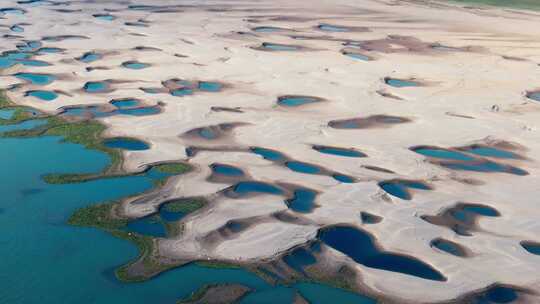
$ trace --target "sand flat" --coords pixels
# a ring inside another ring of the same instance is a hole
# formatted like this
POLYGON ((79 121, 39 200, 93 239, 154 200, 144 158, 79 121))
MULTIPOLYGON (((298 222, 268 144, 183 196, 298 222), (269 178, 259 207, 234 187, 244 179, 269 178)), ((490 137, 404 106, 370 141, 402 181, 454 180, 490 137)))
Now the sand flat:
MULTIPOLYGON (((434 282, 401 274, 355 265, 362 284, 375 293, 415 303, 450 300, 498 282, 534 290, 539 283, 540 257, 528 253, 518 244, 523 240, 539 240, 538 210, 540 142, 539 138, 540 102, 525 97, 525 92, 540 89, 540 63, 539 15, 495 8, 482 10, 436 2, 350 0, 328 1, 240 1, 182 2, 161 0, 152 2, 153 8, 138 11, 116 1, 72 2, 69 13, 54 11, 50 5, 33 6, 24 14, 0 19, 2 26, 28 21, 19 39, 4 39, 0 51, 14 50, 19 42, 57 36, 59 41, 43 40, 43 46, 64 48, 62 53, 36 55, 34 59, 46 61, 51 66, 35 67, 18 65, 2 71, 1 87, 22 82, 11 74, 26 72, 54 74, 58 79, 44 86, 26 83, 6 94, 17 103, 55 114, 65 106, 106 104, 116 98, 138 98, 147 106, 160 106, 160 114, 140 116, 119 115, 97 118, 108 126, 106 137, 134 137, 150 143, 150 150, 125 152, 124 170, 134 172, 151 163, 185 159, 197 168, 185 176, 172 178, 159 194, 141 204, 124 203, 124 214, 134 218, 152 213, 167 198, 206 196, 213 202, 211 207, 184 219, 184 234, 175 239, 159 239, 160 254, 178 258, 232 260, 251 262, 276 257, 293 247, 314 240, 318 228, 338 224, 347 224, 369 230, 384 249, 413 256, 439 270, 448 281, 434 282), (527 176, 498 172, 452 170, 408 149, 417 144, 448 148, 499 142, 512 142, 523 159, 490 160, 527 171, 527 176), (497 209, 503 216, 478 220, 480 230, 470 237, 455 235, 451 230, 422 221, 420 215, 435 215, 459 202, 483 203, 497 209), (218 183, 208 180, 212 163, 232 164, 248 173, 248 179, 268 183, 285 189, 283 195, 254 194, 239 198, 228 196, 224 191, 235 183, 218 183), (292 213, 283 202, 292 194, 284 183, 318 190, 314 212, 294 215, 303 218, 304 224, 281 222, 271 217, 278 212, 292 213), (389 196, 376 183, 395 178, 427 181, 434 189, 430 191, 411 190, 412 201, 389 196), (282 152, 289 161, 300 161, 320 167, 320 174, 306 174, 290 170, 283 162, 266 160, 250 151, 250 147, 262 147, 282 152), (207 236, 230 220, 261 218, 233 237, 207 245, 207 236), (471 258, 457 258, 434 250, 428 243, 439 236, 458 242, 475 253, 471 258), (378 115, 407 118, 409 122, 378 121, 366 127, 332 128, 330 121, 371 117, 378 115), (359 149, 368 157, 355 159, 319 153, 310 146, 321 145, 359 149), (288 108, 277 103, 279 97, 289 95, 322 97, 325 101, 288 108), (174 79, 195 83, 192 94, 177 96, 162 83, 174 79), (25 91, 41 89, 66 92, 48 103, 25 95, 25 91), (82 89, 87 81, 108 81, 110 89, 102 93, 88 93, 82 89), (373 212, 384 219, 378 225, 363 226, 359 217, 361 211, 373 212), (393 87, 384 83, 385 77, 415 81, 419 86, 393 87), (197 89, 199 81, 223 83, 218 93, 197 89), (367 61, 351 58, 340 53, 346 47, 374 59, 367 61), (103 56, 90 64, 75 60, 90 50, 103 56), (111 8, 117 18, 109 22, 91 16, 111 8), (150 66, 136 71, 122 66, 125 61, 145 62, 150 66), (337 173, 356 178, 356 183, 345 184, 331 177, 337 173), (264 25, 288 30, 258 32, 251 29, 264 25), (392 170, 395 174, 365 169, 368 165, 392 170), (321 30, 320 23, 340 26, 339 30, 321 30), (186 147, 202 148, 196 155, 188 157, 186 147), (157 94, 146 93, 139 88, 160 88, 157 94), (224 107, 240 111, 213 111, 211 107, 224 107), (129 26, 141 18, 147 26, 129 26), (61 35, 84 35, 60 40, 61 35), (282 47, 261 47, 268 42, 282 47), (400 99, 381 96, 381 91, 400 99), (462 180, 477 180, 475 186, 462 180)), ((18 7, 16 1, 3 1, 3 7, 18 7)), ((131 5, 149 3, 131 0, 131 5)))

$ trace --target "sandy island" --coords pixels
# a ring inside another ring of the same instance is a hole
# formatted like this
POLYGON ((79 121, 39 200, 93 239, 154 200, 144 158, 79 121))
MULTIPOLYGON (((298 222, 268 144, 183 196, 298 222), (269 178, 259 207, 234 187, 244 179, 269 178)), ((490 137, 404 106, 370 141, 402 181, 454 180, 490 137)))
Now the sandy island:
MULTIPOLYGON (((18 65, 2 71, 1 85, 13 101, 51 113, 60 113, 66 106, 107 105, 112 99, 137 98, 146 106, 160 107, 160 113, 146 116, 116 115, 97 118, 108 126, 107 137, 135 137, 150 144, 150 150, 124 152, 124 170, 135 172, 154 162, 186 160, 196 168, 190 173, 173 178, 157 193, 123 201, 122 214, 131 219, 151 214, 165 201, 185 197, 206 197, 211 204, 182 220, 183 232, 179 237, 158 239, 159 255, 182 260, 217 260, 243 264, 266 262, 315 239, 321 228, 343 223, 369 232, 385 251, 414 257, 438 270, 447 280, 435 281, 360 265, 342 253, 325 245, 325 256, 342 261, 354 270, 359 290, 401 303, 449 301, 498 283, 533 291, 539 288, 540 257, 523 250, 520 241, 539 241, 540 149, 540 103, 526 96, 540 88, 540 17, 539 13, 500 9, 468 8, 426 1, 321 1, 182 1, 131 1, 130 5, 154 5, 128 9, 126 4, 116 1, 74 2, 65 7, 44 5, 29 8, 25 14, 0 19, 2 27, 25 22, 24 31, 3 39, 0 51, 14 50, 21 41, 42 40, 43 46, 63 49, 57 53, 44 53, 34 58, 51 63, 43 68, 18 65), (454 170, 409 149, 421 145, 449 148, 465 147, 473 144, 504 147, 521 157, 509 159, 488 158, 497 163, 525 170, 526 174, 454 170), (422 216, 436 216, 459 202, 476 203, 493 207, 501 216, 477 218, 472 236, 462 236, 445 226, 423 221, 422 216), (377 183, 394 179, 424 181, 432 190, 411 190, 410 201, 387 194, 377 183), (317 175, 290 170, 286 163, 267 160, 251 151, 252 146, 280 151, 289 161, 298 161, 319 166, 317 175), (306 214, 292 211, 285 202, 298 186, 316 191, 315 208, 306 214), (236 196, 230 188, 240 181, 260 181, 283 189, 280 194, 251 193, 236 196), (470 254, 466 257, 455 257, 430 246, 431 239, 443 238, 462 245, 470 254), (368 156, 359 158, 343 157, 317 152, 311 145, 357 149, 368 156), (48 85, 28 84, 13 75, 21 71, 56 75, 56 79, 48 85), (242 178, 212 177, 212 163, 228 164, 245 171, 242 178), (277 103, 279 96, 317 96, 316 102, 290 106, 277 103), (58 97, 50 102, 27 95, 31 90, 56 90, 58 97), (238 233, 215 233, 232 221, 249 223, 238 233), (89 93, 82 88, 91 81, 107 81, 106 91, 89 93), (200 90, 181 81, 221 83, 219 89, 200 90), (367 225, 360 220, 360 212, 369 212, 383 219, 377 224, 367 225), (101 55, 98 60, 87 63, 77 59, 88 51, 101 55), (388 84, 389 79, 413 81, 413 86, 397 87, 388 84), (142 69, 127 69, 123 63, 133 61, 148 64, 142 69), (332 177, 335 173, 353 177, 354 183, 344 183, 332 177), (115 20, 103 20, 91 14, 111 14, 115 20), (185 149, 190 146, 198 152, 189 156, 185 149), (282 220, 288 215, 295 220, 282 220)), ((527 292, 521 301, 536 303, 534 292, 527 292)), ((19 7, 15 0, 3 1, 3 7, 19 7)))

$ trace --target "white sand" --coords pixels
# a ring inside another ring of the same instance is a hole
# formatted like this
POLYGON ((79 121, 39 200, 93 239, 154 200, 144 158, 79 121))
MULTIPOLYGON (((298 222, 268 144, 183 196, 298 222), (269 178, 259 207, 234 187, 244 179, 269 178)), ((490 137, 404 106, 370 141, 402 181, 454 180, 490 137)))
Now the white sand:
MULTIPOLYGON (((384 217, 382 223, 362 227, 374 235, 385 250, 412 255, 433 266, 448 278, 448 282, 434 282, 400 274, 357 266, 366 285, 375 291, 414 302, 448 300, 496 282, 534 288, 539 285, 540 257, 529 254, 518 244, 522 240, 540 240, 539 208, 540 170, 536 160, 540 158, 540 103, 525 99, 524 91, 540 88, 540 45, 539 14, 500 10, 470 10, 446 6, 440 7, 401 1, 341 0, 288 1, 264 0, 260 1, 204 1, 204 5, 231 10, 212 13, 203 7, 186 8, 184 13, 152 13, 130 10, 113 12, 119 18, 111 22, 94 19, 90 14, 103 12, 103 8, 125 9, 114 1, 86 4, 73 3, 69 9, 83 8, 82 13, 59 13, 46 6, 32 7, 25 16, 8 15, 0 24, 30 23, 20 35, 29 40, 39 40, 42 36, 74 34, 89 36, 89 40, 68 40, 43 44, 67 49, 65 53, 43 55, 36 58, 55 64, 49 67, 14 67, 3 74, 25 71, 52 73, 63 76, 44 88, 66 91, 71 94, 47 103, 24 95, 24 91, 43 87, 27 85, 8 94, 15 102, 53 113, 63 106, 83 104, 103 104, 114 98, 137 97, 154 106, 159 100, 165 103, 163 114, 142 117, 118 116, 102 119, 109 127, 106 135, 138 137, 152 144, 149 151, 126 152, 125 170, 136 171, 148 163, 185 159, 185 146, 229 146, 243 148, 254 146, 276 149, 294 159, 311 163, 358 178, 362 182, 342 185, 328 176, 299 174, 247 152, 201 152, 189 161, 198 168, 190 174, 171 179, 161 195, 167 198, 205 195, 214 197, 212 206, 185 219, 185 232, 180 238, 160 241, 160 254, 176 257, 228 259, 246 261, 266 259, 314 238, 319 227, 339 223, 361 226, 359 212, 366 211, 384 217), (301 225, 269 220, 270 214, 285 210, 284 197, 264 195, 236 200, 214 194, 230 185, 206 182, 214 161, 242 167, 256 181, 293 183, 321 191, 316 203, 321 206, 305 216, 312 224, 301 225), (424 161, 424 157, 408 150, 413 145, 461 146, 482 141, 486 137, 514 142, 525 147, 526 161, 504 161, 529 171, 528 176, 450 171, 424 161), (388 35, 414 36, 424 42, 456 47, 474 46, 484 50, 475 52, 365 53, 377 59, 369 62, 354 60, 339 53, 343 46, 338 41, 294 40, 281 33, 234 34, 256 26, 275 26, 297 30, 297 35, 324 35, 353 40, 383 39, 388 35), (481 219, 479 225, 484 230, 471 237, 458 237, 450 230, 421 221, 419 215, 433 215, 459 201, 487 204, 499 210, 503 217, 481 219), (199 93, 181 98, 165 94, 147 95, 138 87, 160 87, 162 81, 173 78, 222 81, 232 86, 220 93, 199 93), (434 191, 415 191, 413 201, 383 200, 377 181, 393 177, 433 180, 434 191), (411 118, 414 122, 391 127, 360 130, 340 130, 327 127, 329 120, 362 117, 384 114, 411 118), (254 217, 269 218, 258 225, 253 225, 236 237, 209 248, 201 247, 203 237, 232 220, 254 217), (228 138, 213 142, 178 137, 190 129, 229 122, 244 122, 250 124, 236 128, 228 138), (450 239, 470 249, 475 255, 470 258, 457 258, 430 248, 429 241, 438 237, 450 239), (329 102, 288 109, 276 106, 276 97, 287 94, 311 95, 326 98, 329 102), (356 148, 368 154, 368 158, 354 159, 322 154, 310 149, 310 143, 356 148), (87 94, 80 90, 85 82, 106 79, 131 80, 127 83, 113 84, 113 93, 87 94), (265 52, 251 49, 264 41, 305 46, 318 50, 306 52, 265 52), (430 86, 398 89, 385 85, 381 80, 387 76, 402 78, 416 77, 429 82, 430 86), (313 28, 322 22, 346 26, 366 26, 371 32, 325 33, 313 28), (90 50, 107 53, 103 59, 87 65, 72 59, 90 50), (119 65, 128 59, 153 64, 149 68, 136 71, 123 68, 119 65), (313 18, 306 21, 267 21, 270 17, 285 15, 313 18), (240 107, 245 113, 211 112, 210 106, 240 107), (455 177, 480 179, 484 185, 472 186, 454 181, 455 177), (124 26, 123 21, 150 20, 149 28, 124 26), (380 173, 364 169, 363 164, 391 169, 399 174, 380 173), (382 97, 375 91, 382 90, 400 97, 401 101, 382 97), (134 46, 158 47, 164 51, 133 51, 134 46), (86 72, 86 66, 106 66, 112 69, 86 72), (471 119, 449 116, 447 112, 475 117, 471 119), (526 59, 522 61, 502 59, 502 55, 526 59), (254 16, 262 16, 259 23, 247 23, 254 16), (175 53, 190 56, 186 58, 174 57, 175 53), (498 112, 490 111, 493 105, 500 107, 498 112)), ((152 212, 164 199, 157 199, 145 205, 125 205, 126 216, 141 216, 152 212)), ((20 40, 3 40, 0 50, 12 50, 20 40)), ((0 83, 3 87, 20 81, 14 77, 1 76, 0 83)), ((2 7, 16 6, 15 0, 3 0, 2 7)), ((151 1, 152 4, 173 4, 177 1, 151 1)))

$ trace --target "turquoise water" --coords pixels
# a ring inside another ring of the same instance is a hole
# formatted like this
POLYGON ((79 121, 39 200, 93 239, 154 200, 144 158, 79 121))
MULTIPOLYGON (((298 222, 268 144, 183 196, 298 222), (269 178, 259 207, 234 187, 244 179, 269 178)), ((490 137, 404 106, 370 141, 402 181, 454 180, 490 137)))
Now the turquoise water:
POLYGON ((104 81, 93 81, 85 83, 84 88, 85 91, 91 93, 103 92, 107 90, 108 88, 108 83, 104 81))
POLYGON ((370 57, 359 53, 343 52, 343 55, 347 56, 354 59, 364 61, 370 61, 371 59, 370 57))
POLYGON ((181 89, 176 89, 171 92, 172 95, 174 96, 183 97, 181 96, 192 95, 193 93, 193 89, 187 88, 179 88, 181 89))
POLYGON ((55 47, 44 47, 39 49, 38 49, 37 53, 60 53, 64 51, 63 49, 55 47))
POLYGON ((139 62, 135 61, 129 61, 122 63, 122 66, 129 69, 138 70, 143 69, 150 66, 149 64, 139 62))
POLYGON ((42 43, 39 41, 29 41, 27 42, 18 44, 17 47, 20 51, 25 52, 30 52, 34 51, 42 46, 42 43))
POLYGON ((22 73, 18 73, 14 74, 14 76, 20 79, 30 82, 31 84, 38 85, 46 85, 51 83, 57 78, 53 75, 36 73, 30 73, 20 72, 22 73))
POLYGON ((434 148, 428 147, 411 148, 411 150, 415 152, 429 157, 436 158, 453 160, 466 161, 471 161, 475 160, 475 158, 466 154, 456 151, 440 148, 432 147, 434 148))
POLYGON ((412 195, 408 189, 409 188, 421 190, 432 190, 429 186, 423 183, 419 182, 403 180, 391 180, 378 183, 379 187, 389 194, 396 197, 400 198, 404 200, 412 200, 412 195))
POLYGON ((17 110, 11 109, 3 109, 1 110, 0 111, 0 119, 8 120, 12 118, 12 117, 16 111, 17 110))
POLYGON ((26 139, 1 139, 0 163, 4 169, 0 173, 0 189, 4 196, 0 203, 0 228, 11 233, 0 234, 2 269, 0 281, 9 283, 9 288, 0 288, 0 297, 4 303, 30 304, 37 303, 47 304, 68 303, 113 303, 122 304, 173 303, 178 299, 186 296, 204 284, 226 282, 240 283, 255 289, 255 293, 244 299, 241 303, 288 303, 296 288, 314 303, 326 303, 327 298, 343 303, 373 303, 363 301, 363 297, 341 290, 310 283, 297 284, 290 287, 272 287, 255 275, 240 269, 224 269, 206 268, 192 264, 165 273, 147 282, 127 284, 117 282, 112 273, 114 268, 137 256, 136 248, 128 242, 113 237, 97 229, 72 227, 65 222, 73 212, 79 208, 104 201, 117 199, 147 190, 152 186, 152 179, 146 176, 136 176, 98 180, 84 183, 64 185, 48 185, 39 178, 44 174, 54 172, 68 173, 97 172, 109 163, 105 154, 87 150, 78 145, 62 143, 60 136, 26 139))
POLYGON ((8 68, 14 65, 19 61, 22 60, 26 60, 31 57, 31 54, 26 52, 20 51, 10 51, 6 52, 3 52, 1 56, 0 57, 0 69, 8 68))
POLYGON ((350 30, 346 27, 339 26, 327 24, 320 24, 322 25, 318 25, 317 28, 323 31, 334 32, 346 32, 350 30))
POLYGON ((266 49, 274 51, 295 51, 299 49, 299 47, 297 46, 280 44, 264 42, 261 46, 262 46, 263 49, 266 49))
POLYGON ((0 8, 0 13, 7 14, 22 15, 26 13, 23 9, 17 8, 2 8, 1 10, 0 8))
POLYGON ((18 130, 23 130, 30 129, 43 125, 45 125, 48 121, 43 119, 39 120, 35 119, 37 120, 28 120, 15 125, 0 125, 0 133, 3 132, 13 131, 18 130))
POLYGON ((367 155, 361 152, 351 149, 335 147, 327 146, 316 145, 312 147, 315 150, 322 153, 340 156, 347 157, 355 157, 353 158, 362 157, 366 157, 367 155))
POLYGON ((252 147, 251 150, 252 152, 261 156, 265 159, 267 160, 276 161, 281 161, 285 159, 285 156, 281 153, 277 151, 258 147, 252 147))
POLYGON ((198 130, 198 135, 203 138, 208 140, 212 140, 217 138, 218 136, 219 135, 210 128, 202 128, 198 130))
POLYGON ((244 181, 246 182, 241 182, 235 185, 233 189, 237 194, 260 193, 279 195, 283 193, 283 191, 277 187, 267 183, 252 181, 244 181))
POLYGON ((384 80, 386 84, 397 88, 410 87, 414 87, 419 86, 419 83, 411 80, 407 80, 392 78, 386 77, 384 80))
POLYGON ((94 61, 96 61, 102 58, 102 55, 97 53, 91 52, 86 52, 81 57, 75 58, 78 60, 85 63, 90 63, 94 61))
POLYGON ((512 159, 518 158, 517 155, 511 152, 500 149, 494 148, 495 147, 481 146, 471 146, 473 147, 468 147, 464 148, 464 150, 470 153, 482 156, 489 157, 499 158, 512 159))
POLYGON ((287 30, 278 27, 264 26, 259 26, 261 27, 256 27, 252 29, 253 31, 258 32, 264 33, 277 32, 287 30))
POLYGON ((223 85, 217 82, 201 81, 198 84, 198 89, 202 91, 211 92, 218 92, 222 89, 223 85))
POLYGON ((135 151, 147 150, 151 147, 148 144, 142 141, 136 139, 128 138, 112 138, 104 141, 104 145, 110 148, 135 151))
POLYGON ((51 64, 45 61, 37 60, 24 59, 22 60, 15 60, 15 63, 17 63, 21 64, 25 66, 39 67, 50 66, 51 64))
POLYGON ((18 25, 14 25, 10 27, 10 29, 11 31, 21 33, 19 32, 24 32, 24 28, 21 26, 18 25))
POLYGON ((318 98, 307 96, 285 96, 283 97, 279 97, 277 103, 280 105, 288 107, 295 107, 311 103, 322 101, 318 98))
POLYGON ((441 165, 445 167, 453 170, 472 171, 476 172, 493 173, 507 173, 515 175, 524 176, 529 174, 528 172, 522 169, 516 167, 510 166, 505 165, 490 161, 482 160, 483 161, 464 163, 442 163, 441 165))
POLYGON ((139 105, 139 101, 135 99, 118 99, 116 100, 112 100, 110 103, 116 107, 120 109, 135 107, 139 105))
POLYGON ((286 167, 287 167, 293 171, 301 173, 310 174, 317 174, 320 172, 320 168, 314 165, 303 162, 297 161, 289 161, 285 163, 286 167))
POLYGON ((94 17, 101 20, 110 21, 115 20, 116 18, 115 16, 108 14, 94 14, 93 17, 94 17))
POLYGON ((25 93, 25 96, 31 96, 35 97, 44 101, 51 101, 57 98, 58 96, 58 94, 52 91, 40 90, 33 90, 25 93))
POLYGON ((220 164, 214 164, 210 166, 213 172, 217 174, 229 176, 243 176, 244 172, 240 169, 236 167, 228 165, 220 164))

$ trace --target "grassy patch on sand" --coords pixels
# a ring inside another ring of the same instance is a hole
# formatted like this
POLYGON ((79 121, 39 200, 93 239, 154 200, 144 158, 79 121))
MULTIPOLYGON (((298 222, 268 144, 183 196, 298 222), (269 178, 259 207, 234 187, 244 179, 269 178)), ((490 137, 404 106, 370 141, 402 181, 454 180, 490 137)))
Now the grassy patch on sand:
POLYGON ((448 2, 460 3, 458 4, 475 5, 479 5, 492 6, 512 8, 519 9, 540 10, 540 1, 536 0, 451 0, 448 2))
POLYGON ((202 198, 182 198, 184 199, 179 199, 167 202, 164 206, 165 211, 172 212, 177 212, 190 213, 195 211, 203 207, 207 204, 206 200, 202 198))

